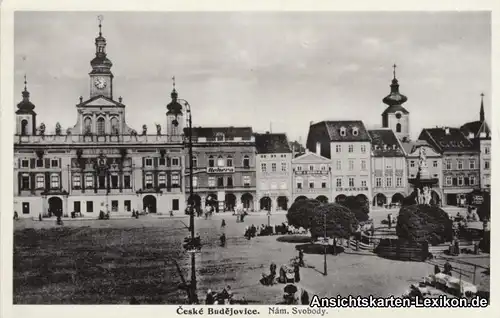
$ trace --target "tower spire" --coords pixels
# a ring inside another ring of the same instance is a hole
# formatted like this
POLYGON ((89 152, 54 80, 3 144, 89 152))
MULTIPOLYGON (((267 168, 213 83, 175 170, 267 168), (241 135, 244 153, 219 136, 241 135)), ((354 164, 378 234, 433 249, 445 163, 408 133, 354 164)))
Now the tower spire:
POLYGON ((176 88, 175 76, 172 77, 172 82, 173 88, 171 94, 172 101, 173 100, 177 100, 178 95, 175 86, 176 88))
POLYGON ((102 26, 103 16, 101 15, 100 14, 97 18, 99 22, 99 36, 102 37, 102 26))
POLYGON ((24 92, 27 92, 27 77, 25 73, 24 78, 24 92))
POLYGON ((397 65, 395 63, 393 66, 393 78, 395 81, 396 77, 396 69, 397 65))
POLYGON ((480 115, 480 121, 483 122, 485 121, 484 104, 483 100, 484 96, 484 93, 481 93, 481 98, 480 115))

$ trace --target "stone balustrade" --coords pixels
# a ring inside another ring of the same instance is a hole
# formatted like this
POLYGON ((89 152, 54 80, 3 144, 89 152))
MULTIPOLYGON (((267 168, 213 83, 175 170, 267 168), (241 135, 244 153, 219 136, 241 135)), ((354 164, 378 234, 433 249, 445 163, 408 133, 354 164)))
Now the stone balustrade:
POLYGON ((111 144, 115 143, 126 144, 153 144, 176 143, 182 143, 185 136, 177 135, 160 135, 154 134, 156 135, 14 135, 14 144, 18 145, 23 144, 78 144, 82 143, 89 144, 95 143, 96 144, 102 144, 107 143, 111 144))

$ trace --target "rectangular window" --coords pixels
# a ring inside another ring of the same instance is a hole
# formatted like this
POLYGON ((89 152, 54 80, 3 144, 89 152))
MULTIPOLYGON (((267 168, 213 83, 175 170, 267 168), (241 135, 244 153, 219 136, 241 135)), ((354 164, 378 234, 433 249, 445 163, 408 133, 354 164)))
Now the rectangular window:
POLYGON ((476 169, 475 166, 476 166, 475 163, 476 163, 474 159, 471 159, 469 162, 469 169, 476 169))
POLYGON ((458 170, 463 170, 463 162, 462 160, 458 160, 457 167, 458 170))
POLYGON ((386 187, 392 187, 392 177, 387 177, 386 180, 386 187))
POLYGON ((367 167, 366 160, 361 160, 361 170, 365 171, 366 169, 367 171, 367 167))
POLYGON ((198 177, 194 176, 193 177, 193 187, 197 187, 198 185, 198 177))
POLYGON ((484 168, 485 170, 489 170, 490 168, 490 161, 484 161, 484 168))
POLYGON ((433 162, 433 167, 436 168, 438 167, 438 162, 439 161, 435 160, 433 162))
POLYGON ((233 185, 233 179, 232 177, 228 177, 227 180, 227 185, 228 187, 232 187, 233 185))
POLYGON ((349 153, 353 153, 354 149, 354 145, 353 144, 349 144, 348 147, 348 151, 349 153))
POLYGON ((297 187, 297 189, 302 189, 302 182, 301 181, 297 181, 297 185, 296 183, 297 187))
POLYGON ((282 172, 286 172, 287 170, 287 166, 286 162, 282 162, 281 165, 281 170, 282 172))
POLYGON ((459 176, 458 179, 458 186, 463 186, 464 184, 464 178, 463 176, 459 176))
POLYGON ((489 147, 485 147, 484 150, 485 150, 485 154, 489 154, 490 152, 490 148, 489 147))
POLYGON ((353 177, 349 177, 348 181, 349 185, 349 187, 354 187, 354 178, 353 177))
POLYGON ((361 153, 366 153, 366 145, 361 145, 361 153))
POLYGON ((174 211, 178 211, 179 209, 179 199, 172 199, 172 210, 174 211))
POLYGON ((276 172, 277 170, 277 164, 276 163, 272 163, 272 172, 276 172))
POLYGON ((129 200, 124 200, 124 208, 126 212, 130 212, 131 210, 131 201, 129 200))
POLYGON ((341 147, 342 149, 341 145, 336 145, 336 153, 341 153, 341 147))
POLYGON ((215 177, 209 177, 208 180, 208 187, 215 187, 215 177))
POLYGON ((30 206, 29 202, 23 202, 22 205, 22 214, 30 214, 30 206))
POLYGON ((309 188, 312 189, 314 188, 314 181, 309 181, 309 188))
POLYGON ((336 163, 336 170, 341 170, 341 165, 342 161, 341 160, 337 160, 336 163))
POLYGON ((222 177, 218 177, 217 180, 217 186, 219 187, 223 187, 224 185, 224 178, 222 177))
POLYGON ((350 171, 354 170, 354 160, 349 160, 349 169, 350 171))
POLYGON ((111 188, 115 189, 118 188, 118 175, 111 175, 111 188))
MULTIPOLYGON (((43 189, 45 186, 45 179, 43 175, 37 175, 36 180, 36 188, 39 189, 43 189)), ((79 184, 78 186, 80 186, 79 184)))
POLYGON ((24 190, 29 190, 30 188, 30 179, 29 175, 23 175, 21 178, 21 189, 24 190))
POLYGON ((309 171, 314 171, 314 165, 309 165, 309 171))
POLYGON ((172 174, 171 178, 172 186, 175 187, 179 187, 179 180, 180 182, 179 175, 177 174, 172 174))
POLYGON ((81 202, 79 201, 74 201, 73 206, 74 213, 75 212, 80 213, 81 211, 81 202))
POLYGON ((476 176, 470 176, 469 181, 470 181, 470 185, 473 186, 476 184, 475 177, 476 176))
POLYGON ((367 181, 366 180, 362 180, 361 182, 361 186, 363 187, 367 187, 367 181))
POLYGON ((159 166, 166 166, 166 158, 159 158, 159 166))
POLYGON ((446 185, 448 186, 452 186, 452 177, 450 176, 446 176, 446 185))
POLYGON ((415 161, 411 160, 410 163, 410 167, 415 167, 415 161))
POLYGON ((106 180, 105 176, 99 176, 98 179, 98 188, 101 189, 105 189, 106 187, 106 180))
POLYGON ((261 163, 261 170, 262 172, 266 172, 267 171, 267 167, 266 163, 261 163))
POLYGON ((44 167, 44 163, 43 159, 37 159, 36 162, 36 167, 44 167))
POLYGON ((382 185, 382 178, 378 177, 374 180, 376 181, 375 184, 376 182, 376 187, 381 187, 382 185))
POLYGON ((446 160, 446 164, 445 169, 447 170, 451 170, 452 168, 451 160, 446 160))
POLYGON ((73 175, 73 188, 76 189, 80 189, 81 187, 81 178, 80 174, 77 174, 73 175))
POLYGON ((52 175, 51 178, 51 189, 58 189, 60 187, 59 176, 57 175, 52 175))
POLYGON ((85 177, 85 187, 88 188, 93 188, 94 186, 94 179, 93 175, 89 174, 88 173, 85 177))
POLYGON ((152 188, 153 186, 153 175, 149 173, 145 175, 145 184, 146 188, 152 188))
POLYGON ((152 167, 153 165, 153 159, 151 158, 146 158, 145 161, 145 166, 148 167, 152 167))
POLYGON ((93 201, 87 201, 86 204, 86 212, 92 213, 93 211, 93 201))
POLYGON ((342 187, 342 178, 337 178, 336 181, 336 187, 342 187))
POLYGON ((112 200, 111 203, 111 211, 113 212, 117 212, 118 210, 118 200, 112 200))
POLYGON ((124 188, 129 189, 131 188, 131 176, 129 175, 124 175, 124 188))
POLYGON ((24 168, 29 168, 29 161, 28 159, 24 159, 22 160, 21 161, 21 167, 24 168))
POLYGON ((251 182, 250 176, 244 176, 243 178, 243 182, 244 186, 250 186, 250 180, 251 182))
POLYGON ((226 161, 226 166, 228 167, 232 167, 233 165, 233 159, 229 157, 228 157, 226 161))
POLYGON ((327 183, 323 181, 321 184, 321 186, 323 189, 327 188, 327 183))
POLYGON ((51 162, 51 167, 53 168, 58 167, 59 160, 57 159, 52 159, 51 162))
POLYGON ((173 159, 172 157, 172 166, 179 166, 179 159, 178 157, 174 157, 173 159))
POLYGON ((396 180, 396 187, 401 187, 402 185, 402 179, 401 177, 397 177, 396 180))
POLYGON ((166 174, 164 173, 160 173, 158 176, 158 186, 161 188, 165 188, 166 186, 166 174))

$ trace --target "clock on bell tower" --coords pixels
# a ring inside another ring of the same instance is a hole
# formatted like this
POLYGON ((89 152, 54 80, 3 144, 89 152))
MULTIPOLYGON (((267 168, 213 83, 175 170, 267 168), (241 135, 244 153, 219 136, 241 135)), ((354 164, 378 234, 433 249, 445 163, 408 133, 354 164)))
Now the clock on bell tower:
POLYGON ((112 85, 113 75, 111 71, 112 63, 107 57, 106 50, 106 39, 102 35, 102 16, 99 16, 99 36, 95 40, 96 52, 95 57, 91 62, 92 70, 89 74, 90 78, 90 97, 100 96, 104 96, 111 99, 113 98, 113 94, 112 85))

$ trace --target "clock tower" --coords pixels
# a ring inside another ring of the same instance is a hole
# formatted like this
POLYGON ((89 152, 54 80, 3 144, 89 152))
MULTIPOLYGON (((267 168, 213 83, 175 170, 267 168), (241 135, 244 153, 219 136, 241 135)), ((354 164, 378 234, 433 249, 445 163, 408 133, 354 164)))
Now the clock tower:
POLYGON ((89 74, 90 78, 90 98, 98 96, 104 96, 111 99, 113 98, 113 94, 112 85, 113 75, 111 71, 112 63, 107 57, 106 50, 106 39, 102 35, 102 16, 98 16, 99 24, 99 36, 95 40, 96 52, 95 57, 91 62, 92 70, 89 74))
POLYGON ((399 140, 404 142, 410 140, 410 113, 402 106, 408 99, 407 97, 399 92, 399 84, 396 75, 396 65, 392 65, 394 69, 393 74, 393 79, 390 86, 391 90, 390 94, 383 99, 383 103, 388 106, 382 114, 382 127, 392 129, 399 140))

